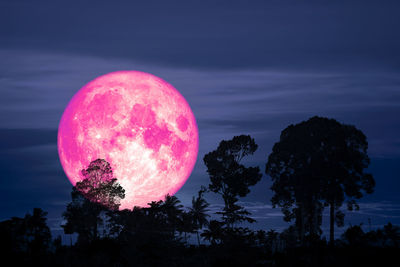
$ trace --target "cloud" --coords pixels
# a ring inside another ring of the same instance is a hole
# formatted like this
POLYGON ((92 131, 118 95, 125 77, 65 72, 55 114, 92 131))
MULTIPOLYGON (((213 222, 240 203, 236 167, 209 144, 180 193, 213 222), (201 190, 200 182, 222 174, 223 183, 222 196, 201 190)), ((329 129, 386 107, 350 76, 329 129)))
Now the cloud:
MULTIPOLYGON (((200 148, 198 160, 192 175, 177 195, 185 205, 190 205, 192 197, 202 185, 207 185, 209 181, 202 159, 205 153, 214 150, 222 139, 231 139, 234 135, 249 134, 256 139, 259 149, 246 163, 253 166, 258 165, 264 172, 264 165, 274 143, 279 140, 280 132, 290 124, 299 122, 315 115, 333 117, 344 123, 354 124, 366 134, 369 140, 371 157, 376 158, 398 158, 400 151, 400 127, 396 126, 397 116, 400 112, 399 75, 395 72, 381 71, 348 73, 347 71, 305 70, 300 71, 260 69, 256 70, 209 70, 166 66, 118 58, 107 58, 92 56, 51 52, 38 52, 34 50, 0 50, 0 61, 5 63, 0 66, 0 138, 0 162, 4 175, 0 181, 3 187, 2 208, 5 214, 13 215, 18 204, 22 214, 35 205, 42 206, 51 211, 51 216, 59 216, 62 207, 55 203, 63 203, 69 199, 70 185, 59 165, 56 144, 56 132, 61 115, 69 100, 84 84, 98 76, 115 70, 134 69, 152 73, 166 80, 176 87, 188 101, 195 114, 200 129, 200 148)), ((249 208, 263 227, 277 227, 283 223, 279 212, 266 205, 251 204, 249 208)), ((256 203, 268 203, 271 195, 269 179, 264 176, 259 184, 252 188, 248 199, 256 203)), ((393 184, 393 174, 380 175, 388 166, 386 161, 373 170, 379 186, 393 184)), ((395 194, 391 185, 391 193, 376 192, 386 198, 395 194)), ((211 203, 218 203, 218 197, 208 193, 211 203)))
POLYGON ((144 1, 138 2, 125 1, 117 5, 110 5, 103 1, 68 2, 40 1, 33 4, 29 1, 2 1, 0 11, 0 33, 2 37, 1 47, 76 54, 144 61, 168 66, 210 69, 277 68, 291 69, 321 68, 319 67, 351 70, 355 67, 363 69, 370 67, 399 68, 399 43, 397 11, 399 6, 398 1, 385 1, 385 4, 375 1, 333 1, 321 4, 315 1, 253 1, 244 5, 242 1, 217 2, 213 1, 179 1, 157 2, 157 9, 153 3, 144 1))
POLYGON ((0 151, 17 149, 27 147, 45 145, 50 144, 54 145, 57 141, 57 131, 53 129, 52 130, 42 129, 0 129, 0 140, 3 140, 0 144, 0 151))
POLYGON ((228 138, 241 133, 256 135, 264 143, 271 143, 277 140, 281 130, 289 124, 296 123, 315 115, 334 117, 345 123, 354 124, 362 129, 368 136, 371 144, 370 151, 375 155, 398 154, 400 144, 398 137, 399 129, 395 128, 396 115, 400 110, 400 94, 398 90, 400 79, 396 72, 351 73, 341 72, 306 71, 302 72, 261 70, 208 71, 178 68, 170 68, 141 62, 68 54, 46 53, 18 50, 0 50, 0 57, 4 63, 0 68, 0 89, 3 96, 0 100, 0 124, 2 128, 36 128, 56 129, 64 108, 75 92, 87 82, 104 73, 122 69, 136 69, 146 71, 166 79, 176 87, 183 94, 190 104, 198 121, 201 137, 201 150, 201 154, 215 146, 215 138, 228 138), (384 131, 378 130, 386 128, 391 130, 384 131))

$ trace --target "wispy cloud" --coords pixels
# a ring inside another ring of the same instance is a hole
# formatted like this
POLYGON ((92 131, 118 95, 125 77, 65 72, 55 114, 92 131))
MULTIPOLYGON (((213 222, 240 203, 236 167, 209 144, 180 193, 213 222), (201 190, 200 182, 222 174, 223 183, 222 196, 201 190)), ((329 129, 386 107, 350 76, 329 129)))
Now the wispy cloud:
MULTIPOLYGON (((369 140, 371 157, 396 157, 400 155, 400 128, 397 116, 400 112, 400 76, 394 72, 349 72, 313 70, 299 71, 262 69, 220 70, 189 69, 150 64, 137 61, 72 54, 49 53, 26 50, 2 50, 0 52, 0 94, 0 128, 25 133, 25 137, 16 137, 7 130, 0 130, 2 141, 0 156, 3 160, 0 166, 5 166, 13 180, 1 179, 5 189, 18 188, 22 182, 27 186, 35 183, 38 189, 48 187, 48 181, 65 181, 60 198, 52 197, 51 203, 62 202, 68 197, 69 185, 59 165, 55 142, 55 135, 61 115, 69 100, 84 84, 98 76, 113 71, 124 69, 131 69, 149 72, 165 79, 177 88, 189 102, 195 114, 200 129, 200 148, 198 161, 191 177, 178 194, 188 205, 201 185, 205 185, 209 182, 202 158, 204 154, 216 148, 220 141, 241 134, 251 134, 259 145, 259 149, 249 161, 249 165, 264 165, 273 145, 279 138, 280 131, 290 124, 299 122, 315 115, 337 118, 341 122, 353 124, 365 132, 369 140), (39 154, 46 161, 29 168, 33 171, 29 173, 18 170, 18 163, 22 166, 28 161, 37 161, 39 154), (44 135, 31 129, 46 129, 44 135), (42 148, 50 143, 55 143, 51 148, 42 148)), ((280 213, 269 205, 251 203, 245 205, 259 221, 268 221, 281 222, 280 213)), ((261 191, 266 195, 270 194, 265 183, 261 191)), ((365 212, 377 212, 365 207, 365 212)), ((215 211, 218 206, 213 205, 210 209, 215 211)), ((61 190, 60 182, 56 190, 61 190)), ((260 199, 259 192, 255 199, 260 199)), ((35 193, 31 189, 32 198, 35 193)))
POLYGON ((358 73, 310 71, 299 72, 262 70, 229 70, 211 71, 165 67, 118 59, 104 59, 99 57, 51 53, 41 53, 19 50, 0 50, 0 58, 3 63, 0 67, 0 89, 3 96, 0 100, 0 124, 2 128, 47 128, 56 129, 62 113, 70 98, 87 82, 104 73, 124 69, 134 69, 150 72, 165 79, 176 87, 188 100, 197 118, 200 130, 201 154, 212 149, 221 138, 228 138, 241 133, 252 134, 269 147, 276 140, 281 130, 290 123, 296 123, 314 115, 322 115, 336 118, 346 123, 355 124, 369 136, 371 156, 400 154, 400 143, 398 137, 400 129, 393 126, 397 120, 395 114, 400 112, 400 76, 396 73, 381 72, 367 73, 358 73))

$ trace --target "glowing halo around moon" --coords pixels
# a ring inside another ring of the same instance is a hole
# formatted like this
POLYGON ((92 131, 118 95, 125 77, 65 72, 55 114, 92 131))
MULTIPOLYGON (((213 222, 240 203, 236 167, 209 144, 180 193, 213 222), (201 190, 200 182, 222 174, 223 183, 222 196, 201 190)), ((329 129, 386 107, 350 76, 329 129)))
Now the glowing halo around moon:
POLYGON ((101 76, 88 83, 76 93, 66 108, 60 122, 58 132, 58 150, 61 163, 68 178, 73 185, 82 180, 81 170, 87 168, 91 161, 101 158, 109 162, 118 181, 125 190, 125 197, 121 202, 120 209, 131 209, 135 206, 145 207, 149 202, 162 200, 166 194, 173 195, 182 187, 191 173, 197 158, 198 148, 198 129, 193 112, 184 98, 172 85, 153 75, 137 71, 118 71, 101 76))

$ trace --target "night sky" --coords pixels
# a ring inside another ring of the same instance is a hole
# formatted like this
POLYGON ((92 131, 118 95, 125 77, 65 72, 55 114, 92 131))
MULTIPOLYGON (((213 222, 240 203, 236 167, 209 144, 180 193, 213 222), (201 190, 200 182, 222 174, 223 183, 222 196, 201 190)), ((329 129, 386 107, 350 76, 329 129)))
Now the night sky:
MULTIPOLYGON (((192 197, 202 185, 208 185, 209 179, 202 159, 205 154, 215 149, 220 141, 241 134, 250 134, 259 146, 258 152, 246 161, 247 166, 260 166, 263 173, 268 156, 281 131, 288 125, 300 122, 316 115, 334 118, 343 123, 354 125, 365 133, 369 141, 370 169, 376 180, 375 193, 360 200, 361 211, 346 214, 345 225, 364 223, 364 227, 377 227, 389 222, 400 224, 400 74, 400 1, 300 1, 99 1, 38 1, 0 0, 0 220, 23 215, 38 206, 49 212, 49 224, 54 233, 60 231, 61 214, 70 200, 71 185, 63 172, 57 153, 57 129, 62 113, 72 96, 86 83, 103 74, 119 70, 138 70, 151 73, 173 84, 188 101, 197 119, 200 137, 199 155, 194 171, 177 195, 185 205, 189 205, 192 197)), ((271 208, 270 179, 264 174, 262 179, 241 202, 250 210, 258 221, 252 228, 281 230, 288 226, 282 219, 280 210, 271 208)), ((212 203, 211 211, 221 208, 221 199, 210 193, 205 196, 212 203)))

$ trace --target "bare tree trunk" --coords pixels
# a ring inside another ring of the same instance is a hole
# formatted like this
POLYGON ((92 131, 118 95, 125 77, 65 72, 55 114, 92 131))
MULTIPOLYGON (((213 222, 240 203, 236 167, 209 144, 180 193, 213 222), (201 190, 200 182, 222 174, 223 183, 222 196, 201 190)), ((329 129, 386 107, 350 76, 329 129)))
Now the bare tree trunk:
POLYGON ((318 218, 319 214, 319 208, 317 203, 315 200, 315 206, 312 208, 314 208, 313 213, 314 211, 313 218, 313 222, 312 235, 315 236, 319 233, 318 232, 317 230, 319 226, 318 218))
POLYGON ((304 246, 305 227, 305 215, 304 206, 302 205, 300 205, 300 212, 301 216, 300 221, 300 242, 301 246, 304 246))
POLYGON ((97 221, 94 225, 93 233, 94 237, 93 235, 93 240, 97 240, 98 238, 98 226, 97 221))
POLYGON ((199 247, 200 245, 200 240, 199 235, 199 231, 198 230, 196 231, 198 243, 199 247))
POLYGON ((334 244, 334 231, 335 215, 335 207, 333 202, 331 202, 330 205, 330 242, 329 242, 332 247, 334 244))

